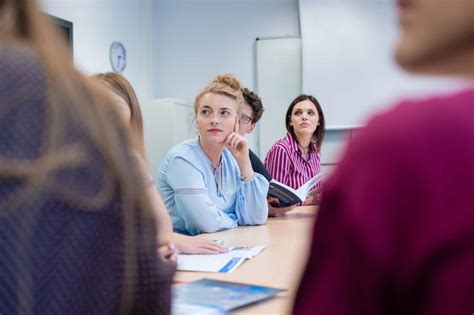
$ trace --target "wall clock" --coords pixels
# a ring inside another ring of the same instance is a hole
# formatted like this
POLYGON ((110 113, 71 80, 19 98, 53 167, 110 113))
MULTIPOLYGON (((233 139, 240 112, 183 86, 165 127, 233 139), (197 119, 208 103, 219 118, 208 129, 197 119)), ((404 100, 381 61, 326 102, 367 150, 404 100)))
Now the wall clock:
POLYGON ((126 66, 127 62, 127 55, 125 47, 121 42, 115 41, 110 45, 109 55, 111 66, 113 70, 114 71, 119 73, 123 72, 126 66))

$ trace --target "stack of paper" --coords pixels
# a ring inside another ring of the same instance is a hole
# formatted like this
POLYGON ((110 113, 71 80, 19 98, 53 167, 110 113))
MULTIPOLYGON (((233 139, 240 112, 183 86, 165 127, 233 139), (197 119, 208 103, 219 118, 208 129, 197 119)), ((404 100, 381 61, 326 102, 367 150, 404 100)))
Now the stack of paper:
POLYGON ((265 246, 261 245, 256 245, 258 246, 232 247, 228 248, 229 252, 225 253, 213 255, 194 255, 178 254, 178 262, 177 269, 183 271, 217 272, 224 273, 229 273, 236 269, 245 259, 251 259, 262 251, 265 246))

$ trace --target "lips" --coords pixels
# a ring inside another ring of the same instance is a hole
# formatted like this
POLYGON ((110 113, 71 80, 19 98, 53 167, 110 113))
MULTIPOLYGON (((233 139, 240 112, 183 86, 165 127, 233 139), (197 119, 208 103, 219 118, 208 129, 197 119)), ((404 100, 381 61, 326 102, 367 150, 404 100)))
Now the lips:
POLYGON ((217 128, 212 128, 207 131, 209 132, 215 133, 218 132, 222 132, 222 130, 217 128))
POLYGON ((398 9, 400 10, 408 8, 410 5, 411 7, 412 1, 410 0, 398 0, 396 1, 398 9))
POLYGON ((412 12, 413 2, 412 0, 397 0, 398 15, 398 19, 399 23, 402 27, 406 26, 410 20, 413 20, 412 12))
POLYGON ((299 126, 304 127, 308 127, 311 125, 308 123, 303 123, 299 126))

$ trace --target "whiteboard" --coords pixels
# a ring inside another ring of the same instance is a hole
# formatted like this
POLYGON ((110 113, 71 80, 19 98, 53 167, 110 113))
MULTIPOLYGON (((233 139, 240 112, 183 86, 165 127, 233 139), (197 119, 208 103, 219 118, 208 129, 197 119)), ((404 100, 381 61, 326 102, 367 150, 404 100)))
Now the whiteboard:
POLYGON ((256 92, 262 99, 265 111, 258 125, 258 152, 256 152, 262 160, 270 148, 276 141, 284 136, 286 132, 285 123, 285 117, 286 111, 291 101, 301 93, 301 39, 298 37, 278 37, 276 38, 261 38, 257 39, 255 44, 256 50, 256 92))
POLYGON ((306 94, 312 94, 319 100, 324 112, 329 129, 343 129, 351 126, 364 124, 368 116, 385 108, 405 95, 418 97, 437 92, 456 89, 460 84, 454 81, 417 77, 403 73, 392 60, 393 48, 398 36, 398 25, 395 5, 390 0, 341 0, 337 1, 317 0, 299 0, 299 5, 302 47, 303 82, 302 91, 306 94))

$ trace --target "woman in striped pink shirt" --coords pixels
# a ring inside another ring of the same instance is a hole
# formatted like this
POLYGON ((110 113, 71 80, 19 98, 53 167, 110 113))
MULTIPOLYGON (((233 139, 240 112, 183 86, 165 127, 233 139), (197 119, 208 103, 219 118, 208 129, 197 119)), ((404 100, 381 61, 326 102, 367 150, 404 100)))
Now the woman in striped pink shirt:
MULTIPOLYGON (((297 189, 314 176, 320 171, 320 151, 325 132, 325 120, 322 109, 319 103, 313 96, 307 95, 300 95, 291 103, 287 111, 285 119, 287 132, 286 136, 275 143, 268 152, 265 159, 264 164, 267 169, 274 179, 295 189, 297 189)), ((304 203, 305 205, 314 204, 313 197, 309 196, 304 203)))

